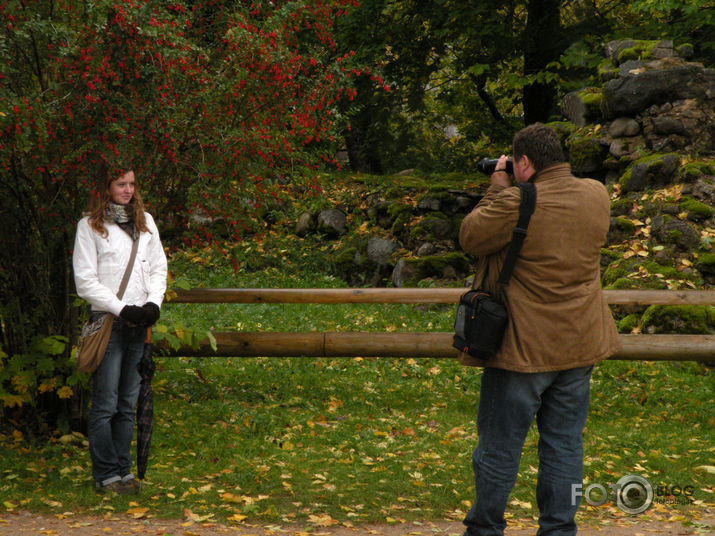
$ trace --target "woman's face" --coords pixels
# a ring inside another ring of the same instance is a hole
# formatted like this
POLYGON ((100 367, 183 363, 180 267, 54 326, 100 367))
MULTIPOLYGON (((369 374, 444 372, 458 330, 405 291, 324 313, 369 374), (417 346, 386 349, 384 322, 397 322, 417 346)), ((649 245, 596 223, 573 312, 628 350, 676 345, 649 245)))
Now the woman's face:
POLYGON ((135 175, 133 171, 130 171, 110 183, 109 188, 109 193, 112 200, 115 204, 125 205, 129 204, 134 195, 135 189, 135 175))

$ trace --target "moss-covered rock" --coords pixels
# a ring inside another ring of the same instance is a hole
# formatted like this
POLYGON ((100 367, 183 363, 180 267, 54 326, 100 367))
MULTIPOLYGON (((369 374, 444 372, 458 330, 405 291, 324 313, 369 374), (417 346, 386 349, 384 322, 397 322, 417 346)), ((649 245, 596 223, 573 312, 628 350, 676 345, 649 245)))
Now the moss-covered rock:
POLYGON ((702 202, 692 198, 686 197, 681 200, 680 207, 684 211, 688 212, 689 219, 697 221, 708 219, 712 217, 715 211, 712 207, 702 202))
POLYGON ((634 46, 621 50, 616 59, 619 65, 627 61, 638 60, 648 60, 654 58, 653 51, 661 42, 659 41, 655 41, 637 40, 634 46))
POLYGON ((420 281, 429 278, 443 278, 451 273, 453 277, 464 277, 470 272, 470 262, 467 256, 460 252, 452 252, 445 255, 432 255, 420 258, 414 258, 404 259, 399 262, 402 267, 403 274, 400 280, 400 285, 404 287, 417 287, 420 281))
POLYGON ((597 71, 599 81, 603 83, 613 79, 617 78, 619 73, 618 69, 611 60, 607 59, 598 64, 597 71))
POLYGON ((635 289, 640 287, 635 281, 630 279, 626 277, 619 277, 613 281, 609 284, 604 286, 604 288, 610 290, 635 289))
POLYGON ((691 251, 697 248, 700 242, 700 232, 690 223, 674 218, 663 218, 664 222, 661 226, 655 222, 660 220, 660 218, 654 218, 653 231, 656 238, 662 243, 668 245, 672 245, 684 251, 691 251))
POLYGON ((618 228, 630 235, 632 235, 636 230, 636 224, 630 219, 626 217, 621 216, 616 218, 616 224, 618 228))
POLYGON ((684 182, 694 182, 699 179, 704 175, 703 171, 700 166, 690 163, 682 167, 680 171, 681 180, 684 182))
POLYGON ((627 198, 616 198, 611 203, 611 215, 615 217, 628 215, 631 211, 633 207, 633 201, 627 198))
POLYGON ((450 192, 443 190, 432 189, 419 198, 417 204, 418 211, 427 212, 438 212, 449 213, 455 211, 456 205, 455 196, 450 193, 450 192))
POLYGON ((643 330, 649 333, 671 333, 694 334, 709 334, 715 332, 715 307, 711 306, 663 306, 655 305, 648 308, 643 315, 641 322, 643 330))
POLYGON ((643 263, 643 267, 652 275, 659 275, 663 277, 672 279, 681 278, 683 274, 680 274, 676 268, 672 265, 664 265, 654 261, 647 261, 643 263))
POLYGON ((711 283, 715 283, 715 253, 710 252, 700 254, 696 261, 695 266, 702 275, 704 279, 711 283))
POLYGON ((631 333, 639 325, 640 321, 641 315, 634 313, 628 315, 622 319, 618 323, 618 331, 621 333, 631 333))
POLYGON ((627 278, 627 275, 637 270, 638 263, 630 260, 622 259, 621 260, 610 265, 604 272, 602 279, 602 283, 604 287, 609 287, 615 284, 616 281, 620 279, 627 278))
POLYGON ((640 191, 652 187, 664 186, 674 182, 675 174, 679 167, 680 157, 676 154, 671 153, 667 154, 652 154, 635 161, 632 165, 630 165, 620 178, 619 182, 624 192, 640 191))
POLYGON ((454 238, 455 234, 455 230, 451 220, 441 213, 435 213, 420 221, 414 226, 410 233, 411 238, 418 240, 436 241, 454 238))
POLYGON ((357 247, 351 246, 339 251, 334 257, 334 261, 335 267, 339 274, 342 276, 356 269, 356 257, 359 251, 357 247))
POLYGON ((621 254, 617 252, 607 248, 601 248, 601 266, 607 266, 621 258, 621 254))
POLYGON ((607 155, 608 148, 600 143, 598 139, 584 135, 572 134, 566 141, 566 147, 568 151, 569 159, 574 174, 581 176, 601 171, 604 167, 604 161, 607 155))
POLYGON ((633 236, 636 230, 636 226, 632 221, 632 220, 624 216, 620 216, 615 218, 611 217, 607 239, 608 243, 616 243, 621 242, 626 239, 633 236))
POLYGON ((560 141, 563 148, 566 149, 566 141, 571 134, 575 132, 577 128, 572 122, 564 121, 557 121, 553 122, 549 122, 547 125, 551 127, 556 133, 560 141))

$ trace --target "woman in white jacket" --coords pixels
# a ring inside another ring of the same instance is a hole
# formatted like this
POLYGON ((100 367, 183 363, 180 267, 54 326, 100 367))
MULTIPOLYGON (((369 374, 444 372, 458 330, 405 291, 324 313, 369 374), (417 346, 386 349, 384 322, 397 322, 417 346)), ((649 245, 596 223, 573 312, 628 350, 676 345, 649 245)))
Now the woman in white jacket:
POLYGON ((93 315, 108 312, 116 316, 108 346, 101 363, 92 376, 92 396, 88 426, 88 434, 93 476, 98 490, 129 494, 139 493, 139 484, 132 473, 131 444, 134 426, 134 413, 141 380, 137 367, 142 355, 147 326, 153 325, 158 319, 166 287, 167 261, 152 215, 146 213, 136 186, 135 175, 132 166, 112 176, 105 167, 99 176, 98 192, 90 198, 89 214, 81 219, 78 224, 73 254, 73 266, 77 294, 90 303, 93 315), (121 301, 116 295, 129 260, 134 239, 139 241, 134 265, 121 301))

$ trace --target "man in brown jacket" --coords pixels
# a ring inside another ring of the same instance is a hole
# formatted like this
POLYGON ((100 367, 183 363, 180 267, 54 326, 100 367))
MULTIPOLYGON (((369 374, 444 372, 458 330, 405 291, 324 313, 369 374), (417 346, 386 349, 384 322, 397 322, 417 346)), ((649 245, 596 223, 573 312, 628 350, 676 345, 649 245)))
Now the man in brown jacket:
MULTIPOLYGON (((597 180, 573 178, 556 133, 545 125, 535 124, 518 131, 513 140, 513 167, 516 182, 532 181, 537 190, 536 207, 511 278, 502 295, 510 316, 501 348, 493 358, 487 361, 460 354, 461 364, 484 367, 477 420, 479 442, 472 456, 477 498, 464 521, 467 528, 464 536, 502 535, 506 524, 504 516, 507 500, 517 476, 523 443, 535 416, 539 432, 539 469, 536 493, 540 514, 538 535, 576 535, 575 515, 579 505, 572 490, 582 483, 583 448, 582 434, 588 412, 590 376, 594 365, 620 349, 618 335, 600 286, 600 248, 604 245, 609 226, 610 202, 606 188, 597 180)), ((519 213, 520 191, 505 170, 507 157, 501 156, 485 196, 461 224, 460 243, 464 251, 479 257, 475 283, 496 294, 497 280, 519 213)))

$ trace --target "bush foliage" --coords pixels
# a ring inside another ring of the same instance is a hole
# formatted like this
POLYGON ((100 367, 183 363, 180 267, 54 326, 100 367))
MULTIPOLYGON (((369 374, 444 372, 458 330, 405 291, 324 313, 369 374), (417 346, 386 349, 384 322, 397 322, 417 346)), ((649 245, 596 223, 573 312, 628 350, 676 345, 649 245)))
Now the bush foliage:
MULTIPOLYGON (((340 122, 336 104, 352 97, 351 80, 363 72, 352 65, 352 54, 337 55, 332 35, 333 22, 352 0, 254 3, 226 0, 206 2, 151 2, 120 0, 37 2, 10 1, 0 4, 0 188, 0 213, 6 226, 0 256, 0 342, 10 361, 3 357, 0 391, 15 406, 33 402, 17 395, 15 376, 8 372, 15 357, 32 355, 35 335, 74 340, 80 316, 72 297, 71 253, 75 224, 95 186, 97 167, 106 162, 114 174, 127 166, 126 157, 131 158, 150 211, 159 219, 164 238, 183 238, 189 242, 206 239, 207 224, 220 220, 226 234, 236 237, 254 224, 256 211, 266 204, 280 201, 274 187, 284 181, 305 182, 308 189, 315 186, 307 172, 329 159, 340 122)), ((67 393, 66 371, 58 373, 52 390, 57 397, 67 393)), ((57 359, 69 358, 70 344, 55 355, 57 359)))

